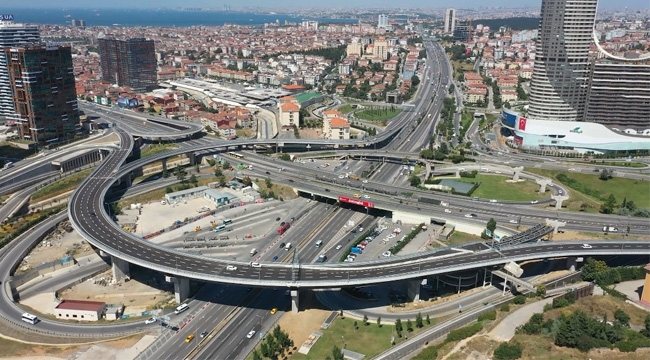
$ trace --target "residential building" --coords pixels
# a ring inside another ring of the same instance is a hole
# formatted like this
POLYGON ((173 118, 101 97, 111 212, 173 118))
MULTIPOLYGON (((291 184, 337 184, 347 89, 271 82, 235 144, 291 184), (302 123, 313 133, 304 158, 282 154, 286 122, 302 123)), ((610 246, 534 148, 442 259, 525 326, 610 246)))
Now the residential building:
POLYGON ((286 127, 299 126, 299 119, 300 105, 295 97, 291 96, 286 96, 278 99, 278 105, 280 122, 281 126, 286 127))
POLYGON ((650 62, 633 62, 624 62, 604 59, 592 62, 590 73, 590 83, 587 95, 586 111, 584 121, 600 123, 605 125, 618 127, 622 130, 633 129, 639 131, 650 129, 650 62))
POLYGON ((446 9, 445 13, 444 22, 444 27, 443 32, 446 34, 452 34, 454 30, 456 21, 456 13, 455 9, 451 8, 447 9, 446 9))
POLYGON ((454 25, 453 32, 453 37, 454 41, 465 42, 469 40, 472 32, 471 20, 456 20, 454 25))
POLYGON ((325 117, 323 120, 323 131, 325 139, 333 139, 346 140, 350 139, 350 126, 347 120, 343 118, 339 117, 325 117))
MULTIPOLYGON (((0 21, 0 49, 7 47, 12 47, 27 43, 39 42, 40 37, 38 27, 34 25, 27 25, 19 23, 6 22, 0 21)), ((15 111, 13 99, 13 90, 10 84, 7 64, 7 60, 3 53, 0 53, 0 117, 6 117, 14 115, 15 111)))
POLYGON ((376 26, 380 29, 384 29, 389 27, 388 22, 388 16, 384 14, 379 14, 378 17, 378 26, 376 26))
POLYGON ((590 47, 593 42, 592 37, 598 0, 581 0, 577 1, 561 0, 542 0, 540 25, 535 49, 536 53, 530 89, 529 117, 541 120, 558 120, 569 121, 582 119, 585 109, 590 67, 590 47))
POLYGON ((154 41, 143 38, 133 38, 125 40, 118 40, 112 37, 98 38, 102 75, 103 79, 119 86, 128 86, 137 91, 145 90, 149 91, 157 87, 157 65, 156 61, 154 41))
POLYGON ((388 59, 389 52, 388 51, 388 44, 387 40, 383 37, 381 37, 374 41, 373 55, 377 58, 381 59, 382 61, 388 59))
POLYGON ((17 122, 18 131, 21 138, 37 143, 53 142, 73 138, 76 127, 80 126, 72 61, 71 50, 70 46, 57 46, 35 43, 12 47, 5 47, 3 51, 8 63, 10 85, 14 91, 15 114, 11 118, 17 122))

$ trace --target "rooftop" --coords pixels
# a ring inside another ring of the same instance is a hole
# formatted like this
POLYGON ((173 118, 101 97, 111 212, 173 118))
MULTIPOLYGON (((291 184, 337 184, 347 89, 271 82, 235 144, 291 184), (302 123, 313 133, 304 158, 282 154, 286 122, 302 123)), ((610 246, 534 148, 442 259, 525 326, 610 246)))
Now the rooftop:
POLYGON ((56 309, 74 310, 91 311, 98 311, 104 308, 106 304, 103 302, 92 301, 80 300, 64 300, 56 306, 56 309))

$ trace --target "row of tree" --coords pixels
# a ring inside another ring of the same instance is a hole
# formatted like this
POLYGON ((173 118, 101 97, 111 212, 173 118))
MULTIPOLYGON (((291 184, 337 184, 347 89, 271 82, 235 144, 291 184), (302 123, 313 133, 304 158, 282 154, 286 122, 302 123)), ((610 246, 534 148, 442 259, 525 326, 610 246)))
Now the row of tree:
POLYGON ((262 360, 265 358, 276 359, 282 356, 286 352, 290 350, 294 347, 294 343, 287 333, 280 328, 280 326, 276 326, 272 331, 267 334, 261 344, 259 349, 254 350, 253 355, 253 360, 262 360))

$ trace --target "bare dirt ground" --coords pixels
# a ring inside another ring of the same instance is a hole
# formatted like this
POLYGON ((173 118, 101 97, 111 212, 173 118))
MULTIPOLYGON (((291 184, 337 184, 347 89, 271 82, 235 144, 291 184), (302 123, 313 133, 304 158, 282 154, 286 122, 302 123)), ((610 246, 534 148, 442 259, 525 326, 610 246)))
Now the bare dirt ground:
POLYGON ((285 331, 294 342, 295 346, 299 348, 302 343, 308 339, 312 332, 320 330, 324 321, 332 311, 319 309, 321 306, 312 306, 308 303, 314 303, 316 300, 313 294, 305 296, 301 295, 301 305, 305 306, 308 310, 301 310, 297 315, 290 312, 285 313, 278 321, 278 325, 285 331))
POLYGON ((315 129, 303 129, 299 130, 301 138, 308 139, 319 139, 323 137, 323 134, 321 130, 315 129))
POLYGON ((173 284, 165 282, 162 274, 156 273, 151 270, 132 266, 131 269, 131 280, 127 282, 120 281, 115 285, 110 285, 110 281, 112 274, 110 270, 103 273, 91 279, 62 292, 59 298, 81 300, 102 301, 111 304, 122 303, 126 306, 124 314, 131 315, 138 314, 143 311, 169 304, 169 300, 173 300, 173 284))
POLYGON ((111 341, 75 346, 66 345, 64 346, 48 346, 27 344, 5 339, 1 339, 2 350, 0 350, 0 360, 90 360, 95 359, 110 360, 108 359, 122 360, 133 359, 137 353, 133 354, 134 350, 140 352, 140 348, 150 342, 153 336, 149 335, 139 334, 111 341), (97 348, 101 351, 99 354, 97 348))
POLYGON ((48 236, 28 254, 18 268, 16 273, 19 274, 33 268, 49 262, 64 258, 68 252, 77 258, 92 254, 93 250, 83 238, 75 231, 67 232, 64 228, 70 224, 67 221, 60 224, 54 232, 48 236))

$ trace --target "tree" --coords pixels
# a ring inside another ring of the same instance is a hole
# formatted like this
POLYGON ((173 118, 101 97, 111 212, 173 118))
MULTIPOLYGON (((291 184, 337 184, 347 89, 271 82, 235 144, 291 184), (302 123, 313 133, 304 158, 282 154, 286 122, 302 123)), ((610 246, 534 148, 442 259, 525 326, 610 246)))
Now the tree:
POLYGON ((253 360, 263 360, 262 356, 258 350, 254 350, 253 355, 253 360))
POLYGON ((398 333, 404 330, 402 324, 401 319, 398 318, 395 322, 395 329, 398 333))
POLYGON ((341 350, 338 346, 334 345, 332 351, 333 360, 344 360, 344 356, 342 351, 341 350))
POLYGON ((545 284, 540 284, 539 286, 538 284, 536 291, 536 295, 541 297, 545 296, 547 290, 545 284))
POLYGON ((218 177, 223 176, 223 173, 221 169, 220 168, 216 168, 214 174, 215 177, 218 177))
POLYGON ((486 227, 493 235, 495 230, 497 226, 497 225, 496 221, 492 218, 491 217, 487 223, 486 227))
POLYGON ((192 174, 190 177, 189 182, 195 186, 199 183, 198 179, 195 174, 192 174))
POLYGON ((416 316, 416 327, 418 328, 422 328, 424 326, 422 317, 420 312, 418 312, 416 316))
POLYGON ((411 186, 416 187, 420 185, 421 184, 421 180, 418 176, 414 175, 411 175, 410 179, 409 177, 410 184, 411 186))
POLYGON ((382 317, 378 316, 376 321, 377 325, 377 326, 381 328, 382 327, 381 322, 381 318, 382 317))
POLYGON ((413 330, 413 328, 412 323, 410 319, 408 319, 407 322, 406 328, 408 332, 412 332, 413 330))
POLYGON ((186 178, 187 174, 187 173, 183 167, 179 166, 178 165, 175 169, 174 174, 178 181, 184 182, 186 178))
POLYGON ((591 281, 595 280, 599 274, 609 271, 609 268, 605 262, 600 260, 596 260, 592 258, 587 258, 583 267, 581 275, 584 281, 591 281))
POLYGON ((227 170, 231 168, 231 164, 227 161, 224 160, 222 164, 222 168, 225 170, 227 170))
POLYGON ((601 204, 600 212, 606 214, 611 214, 614 212, 616 205, 616 199, 614 195, 610 194, 603 204, 601 204))
POLYGON ((368 323, 368 319, 367 315, 364 314, 363 321, 364 326, 366 326, 370 323, 368 323))
POLYGON ((266 183, 267 188, 270 188, 268 189, 272 188, 272 184, 273 186, 271 179, 267 177, 265 180, 265 185, 266 183))
POLYGON ((425 322, 426 320, 427 325, 430 325, 431 323, 431 321, 428 313, 426 316, 425 322))
POLYGON ((416 87, 420 82, 420 80, 418 76, 417 75, 413 75, 411 78, 411 82, 413 87, 416 87))
POLYGON ((355 320, 353 324, 353 325, 356 331, 357 329, 358 331, 358 324, 356 320, 355 320))
POLYGON ((606 169, 603 169, 600 174, 599 177, 600 180, 606 181, 612 178, 610 171, 606 169))
POLYGON ((619 324, 625 327, 629 327, 630 316, 624 311, 620 309, 617 309, 614 313, 614 317, 619 324))

